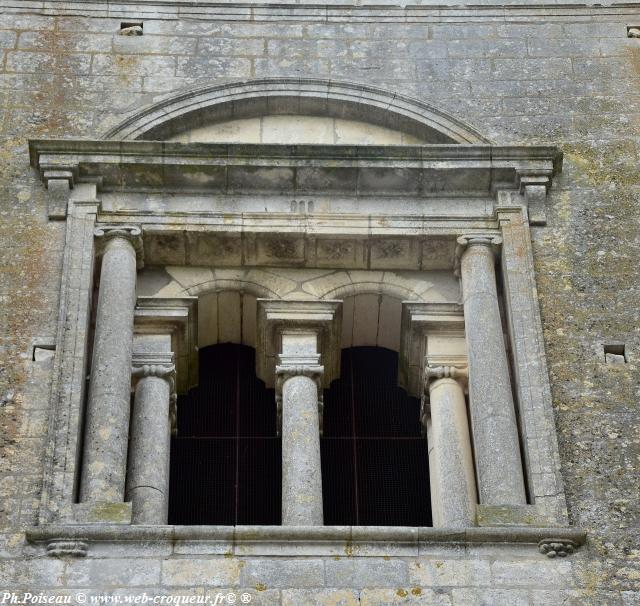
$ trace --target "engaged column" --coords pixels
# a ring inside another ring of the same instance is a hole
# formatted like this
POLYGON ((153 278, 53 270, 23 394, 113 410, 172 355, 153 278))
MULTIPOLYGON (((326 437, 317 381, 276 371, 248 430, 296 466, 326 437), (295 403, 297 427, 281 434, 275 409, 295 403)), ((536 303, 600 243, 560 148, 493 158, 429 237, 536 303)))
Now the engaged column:
POLYGON ((87 406, 80 497, 81 502, 94 502, 98 501, 123 502, 124 496, 129 429, 132 345, 134 309, 136 300, 136 249, 141 249, 140 228, 129 226, 97 228, 95 234, 102 242, 102 259, 89 392, 87 406))
POLYGON ((526 499, 515 411, 497 293, 493 246, 501 243, 499 236, 463 236, 458 239, 458 243, 466 248, 461 257, 461 274, 466 336, 468 349, 470 412, 480 498, 480 504, 511 505, 526 504, 526 499))

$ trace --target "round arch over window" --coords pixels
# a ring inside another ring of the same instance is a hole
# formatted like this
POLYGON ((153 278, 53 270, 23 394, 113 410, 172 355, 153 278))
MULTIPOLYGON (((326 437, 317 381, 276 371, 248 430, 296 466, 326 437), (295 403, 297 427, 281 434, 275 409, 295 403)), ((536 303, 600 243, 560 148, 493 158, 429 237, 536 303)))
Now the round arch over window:
POLYGON ((195 89, 173 95, 134 114, 104 135, 106 139, 167 140, 183 132, 206 125, 262 116, 275 115, 322 116, 367 123, 409 134, 429 144, 467 144, 490 143, 487 139, 469 125, 424 102, 375 87, 355 83, 316 79, 272 78, 232 83, 195 89))

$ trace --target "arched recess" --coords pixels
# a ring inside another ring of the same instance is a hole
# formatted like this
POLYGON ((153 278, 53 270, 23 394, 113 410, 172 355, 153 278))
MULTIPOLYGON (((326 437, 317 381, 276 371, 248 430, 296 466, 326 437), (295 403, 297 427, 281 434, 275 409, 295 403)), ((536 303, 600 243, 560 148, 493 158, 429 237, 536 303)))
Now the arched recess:
POLYGON ((326 116, 368 123, 410 134, 429 144, 467 144, 490 143, 487 139, 469 125, 424 102, 379 88, 361 84, 318 79, 282 78, 271 78, 232 83, 189 90, 169 97, 136 113, 105 134, 105 139, 167 140, 188 130, 212 124, 269 115, 295 115, 326 116))

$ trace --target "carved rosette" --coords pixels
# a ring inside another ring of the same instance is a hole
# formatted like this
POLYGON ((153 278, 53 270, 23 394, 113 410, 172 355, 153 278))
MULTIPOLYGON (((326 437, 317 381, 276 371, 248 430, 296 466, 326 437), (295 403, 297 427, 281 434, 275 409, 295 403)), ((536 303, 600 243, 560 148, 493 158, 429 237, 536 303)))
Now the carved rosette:
POLYGON ((465 364, 446 365, 428 364, 425 366, 424 377, 423 396, 421 400, 420 421, 423 428, 426 432, 427 420, 430 414, 429 386, 436 381, 442 379, 451 379, 459 382, 464 391, 466 390, 468 379, 468 366, 465 364))
POLYGON ((576 549, 576 545, 573 541, 566 539, 549 538, 541 540, 538 544, 539 552, 550 558, 561 557, 565 557, 573 553, 576 549))
POLYGON ((320 433, 322 436, 323 428, 323 393, 322 380, 325 368, 321 365, 278 365, 276 369, 275 393, 277 409, 277 427, 278 435, 280 435, 282 426, 282 395, 284 383, 289 379, 298 376, 304 376, 313 379, 316 384, 318 392, 318 409, 320 433))
POLYGON ((99 256, 103 254, 108 243, 115 239, 123 239, 131 243, 135 251, 138 268, 143 267, 144 255, 141 227, 133 225, 103 225, 97 227, 94 231, 94 236, 96 239, 96 255, 99 256))

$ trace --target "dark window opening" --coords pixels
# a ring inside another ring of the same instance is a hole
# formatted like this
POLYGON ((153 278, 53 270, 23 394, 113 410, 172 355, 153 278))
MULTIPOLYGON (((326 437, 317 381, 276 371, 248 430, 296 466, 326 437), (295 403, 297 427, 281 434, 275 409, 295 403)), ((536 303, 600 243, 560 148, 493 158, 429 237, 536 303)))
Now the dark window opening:
POLYGON ((392 351, 373 347, 356 347, 342 350, 341 376, 324 394, 324 435, 321 441, 322 459, 324 515, 326 525, 359 525, 432 526, 427 441, 421 434, 419 415, 420 403, 418 399, 407 396, 406 392, 397 386, 398 354, 392 351))
MULTIPOLYGON (((178 400, 178 437, 172 437, 169 514, 169 523, 180 525, 279 525, 281 521, 281 440, 276 435, 276 410, 274 394, 255 375, 255 350, 246 346, 226 344, 203 348, 200 352, 200 385, 178 400)), ((421 435, 418 399, 409 397, 397 384, 397 353, 382 348, 358 347, 343 350, 341 376, 324 394, 324 434, 321 444, 325 525, 368 525, 431 526, 427 441, 421 435)))
POLYGON ((277 525, 281 523, 281 441, 276 435, 276 408, 273 390, 268 390, 255 375, 255 350, 241 345, 225 344, 203 348, 199 353, 200 382, 198 387, 178 399, 178 436, 172 439, 171 452, 169 523, 183 525, 237 525, 254 524, 277 525))

